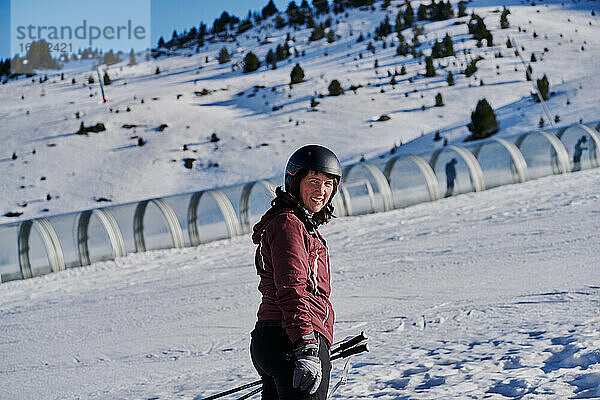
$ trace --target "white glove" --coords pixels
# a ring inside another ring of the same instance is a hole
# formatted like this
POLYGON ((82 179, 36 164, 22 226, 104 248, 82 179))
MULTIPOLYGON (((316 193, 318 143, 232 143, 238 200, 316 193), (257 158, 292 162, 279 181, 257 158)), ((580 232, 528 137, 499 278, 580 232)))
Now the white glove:
POLYGON ((315 393, 320 385, 322 376, 321 362, 319 356, 319 349, 318 344, 307 344, 294 350, 294 355, 296 356, 295 367, 293 377, 293 387, 298 388, 302 391, 308 391, 310 395, 315 393))

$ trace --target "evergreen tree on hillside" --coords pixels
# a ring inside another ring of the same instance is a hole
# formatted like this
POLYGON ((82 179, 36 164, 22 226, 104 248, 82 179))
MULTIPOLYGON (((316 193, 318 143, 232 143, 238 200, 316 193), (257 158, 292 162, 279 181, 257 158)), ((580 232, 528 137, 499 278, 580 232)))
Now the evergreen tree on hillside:
POLYGON ((103 78, 104 87, 105 86, 107 86, 111 84, 111 81, 109 76, 107 72, 105 72, 103 78))
POLYGON ((130 50, 129 59, 130 57, 129 65, 136 65, 136 59, 135 54, 133 49, 130 50))
POLYGON ((312 3, 315 8, 317 12, 317 14, 325 14, 329 12, 329 6, 327 0, 313 0, 312 3))
POLYGON ((482 18, 476 14, 472 14, 471 18, 468 24, 468 30, 471 35, 472 33, 473 39, 474 39, 481 43, 481 41, 485 39, 487 42, 488 47, 493 46, 493 38, 491 32, 487 28, 482 18))
POLYGON ((334 79, 330 84, 328 87, 329 95, 332 96, 338 96, 344 93, 344 92, 339 81, 334 79))
POLYGON ((26 55, 27 63, 23 64, 27 66, 27 71, 23 72, 28 72, 39 68, 58 69, 60 68, 56 60, 52 58, 50 51, 49 44, 44 39, 40 39, 42 40, 32 42, 26 55))
POLYGON ((510 13, 510 11, 505 7, 504 6, 500 19, 500 25, 502 29, 506 29, 509 28, 510 25, 507 17, 510 13))
POLYGON ((224 64, 230 61, 231 60, 231 56, 229 52, 226 47, 223 47, 220 51, 217 58, 219 64, 224 64))
POLYGON ((243 63, 243 73, 247 73, 255 71, 259 68, 260 64, 260 62, 258 58, 253 52, 248 52, 244 58, 243 63))
POLYGON ((268 4, 262 9, 262 18, 264 19, 269 18, 269 17, 278 13, 278 10, 273 2, 273 0, 270 0, 268 4))
POLYGON ((327 42, 329 43, 333 43, 335 40, 335 33, 333 29, 331 29, 328 31, 327 38, 327 42))
POLYGON ((548 97, 549 87, 549 82, 546 75, 544 73, 544 75, 541 79, 537 79, 536 81, 538 90, 539 91, 541 95, 543 100, 548 100, 549 96, 548 97))
POLYGON ((288 16, 288 20, 290 25, 303 25, 305 22, 305 15, 301 9, 297 6, 294 0, 292 0, 288 5, 286 12, 288 16))
POLYGON ((499 128, 494 111, 486 99, 485 98, 478 101, 475 110, 471 115, 471 123, 466 127, 471 131, 471 135, 467 140, 474 140, 486 138, 498 132, 499 128))
POLYGON ((433 63, 433 58, 432 56, 428 56, 425 58, 426 64, 426 71, 425 76, 428 77, 432 77, 436 75, 435 69, 433 63))
POLYGON ((337 14, 343 12, 348 8, 352 6, 351 1, 349 0, 333 0, 333 12, 337 14))
POLYGON ((117 63, 121 61, 120 60, 118 56, 113 53, 112 49, 104 55, 103 59, 103 63, 107 65, 112 65, 117 63))
POLYGON ((270 65, 277 61, 276 60, 274 53, 272 49, 269 49, 265 59, 267 65, 270 65))
POLYGON ((279 14, 278 13, 275 17, 275 28, 277 29, 281 29, 286 26, 286 20, 279 14))
POLYGON ((441 107, 445 105, 443 101, 443 99, 441 93, 438 92, 435 97, 435 106, 437 107, 441 107))
POLYGON ((442 44, 443 52, 446 57, 450 56, 454 56, 453 42, 451 37, 450 36, 447 32, 442 42, 442 44))
POLYGON ((384 38, 392 32, 392 28, 389 22, 389 17, 386 15, 385 19, 380 24, 375 30, 375 37, 378 38, 384 38))
POLYGON ((296 64, 294 68, 292 70, 290 76, 291 79, 290 84, 295 84, 303 82, 305 77, 304 72, 300 65, 296 64))
POLYGON ((454 77, 452 71, 449 71, 447 78, 448 87, 449 86, 453 86, 455 84, 454 79, 454 77))
POLYGON ((423 21, 428 19, 428 7, 423 3, 421 3, 418 8, 417 13, 417 20, 419 21, 423 21))
POLYGON ((409 28, 407 27, 411 27, 414 23, 414 11, 410 2, 409 2, 406 7, 405 11, 403 15, 404 23, 404 27, 409 28))
POLYGON ((466 9, 466 1, 464 1, 460 0, 458 4, 458 17, 462 17, 467 16, 466 9))
POLYGON ((309 41, 316 41, 321 39, 326 36, 325 35, 325 30, 323 25, 321 24, 322 25, 315 26, 309 38, 309 41))
POLYGON ((432 48, 431 56, 434 58, 441 58, 445 57, 443 50, 442 52, 442 47, 441 43, 437 40, 436 40, 432 48))

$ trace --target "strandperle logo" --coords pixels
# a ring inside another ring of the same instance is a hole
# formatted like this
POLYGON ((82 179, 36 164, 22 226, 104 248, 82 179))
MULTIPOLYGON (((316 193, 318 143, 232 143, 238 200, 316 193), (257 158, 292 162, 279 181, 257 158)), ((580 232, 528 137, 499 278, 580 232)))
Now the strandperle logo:
POLYGON ((124 39, 131 40, 143 40, 147 38, 146 28, 141 25, 136 25, 129 19, 126 24, 113 26, 109 25, 99 26, 88 24, 88 20, 84 19, 81 24, 74 27, 68 25, 58 26, 21 25, 16 27, 17 39, 29 42, 37 40, 46 39, 51 41, 58 40, 62 41, 75 39, 86 40, 89 46, 93 46, 94 41, 99 39, 114 40, 120 40, 124 39))
POLYGON ((93 2, 77 0, 61 0, 57 2, 37 0, 11 0, 10 9, 10 36, 11 56, 27 57, 31 50, 37 51, 46 45, 53 58, 63 55, 81 54, 86 48, 104 53, 110 50, 115 52, 141 51, 151 47, 151 0, 104 0, 100 2, 93 2))

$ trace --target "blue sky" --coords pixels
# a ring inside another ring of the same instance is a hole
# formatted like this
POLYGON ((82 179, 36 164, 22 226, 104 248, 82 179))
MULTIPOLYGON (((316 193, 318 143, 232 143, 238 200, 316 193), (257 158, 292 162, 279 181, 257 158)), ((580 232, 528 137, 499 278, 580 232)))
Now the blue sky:
MULTIPOLYGON (((74 29, 82 24, 84 18, 89 25, 97 24, 101 29, 109 23, 123 25, 129 19, 133 20, 135 26, 139 24, 147 34, 143 39, 154 47, 160 36, 170 39, 174 30, 181 32, 194 26, 198 27, 202 21, 210 28, 214 20, 224 11, 242 18, 251 10, 260 12, 269 0, 223 0, 218 2, 202 0, 106 0, 102 2, 84 2, 73 0, 59 0, 51 2, 44 0, 0 0, 0 58, 12 57, 31 38, 17 39, 17 27, 24 27, 19 32, 26 32, 29 25, 39 26, 44 25, 64 26, 69 25, 74 29), (145 29, 148 25, 151 29, 145 29)), ((111 47, 120 47, 125 51, 132 47, 136 47, 142 42, 130 41, 121 38, 118 42, 100 39, 95 42, 93 47, 101 47, 107 50, 111 47)), ((273 0, 280 11, 286 10, 289 0, 273 0)), ((72 47, 78 47, 76 42, 72 47)))

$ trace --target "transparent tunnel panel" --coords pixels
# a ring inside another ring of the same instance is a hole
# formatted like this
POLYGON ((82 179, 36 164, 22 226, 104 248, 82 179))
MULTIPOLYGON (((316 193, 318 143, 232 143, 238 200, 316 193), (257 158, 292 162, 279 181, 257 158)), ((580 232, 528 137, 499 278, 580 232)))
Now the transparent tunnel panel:
POLYGON ((104 261, 114 259, 113 250, 108 233, 95 212, 90 217, 87 232, 87 245, 90 263, 104 261))
POLYGON ((259 181, 245 186, 240 203, 241 218, 246 232, 250 232, 252 228, 259 220, 264 213, 266 211, 270 208, 270 204, 275 196, 275 187, 271 182, 259 181))
POLYGON ((569 157, 570 171, 577 171, 591 168, 595 168, 599 166, 599 162, 600 154, 598 154, 599 150, 598 136, 596 131, 581 125, 574 125, 554 133, 558 136, 565 148, 569 157))
POLYGON ((174 247, 173 242, 172 235, 168 227, 168 222, 158 206, 152 201, 148 202, 143 216, 142 229, 145 250, 152 250, 165 249, 174 247))
POLYGON ((107 209, 115 219, 124 241, 127 254, 136 252, 135 236, 134 231, 134 217, 137 203, 127 204, 114 206, 107 209))
POLYGON ((215 240, 224 239, 229 237, 225 217, 222 213, 214 197, 208 192, 204 192, 201 197, 197 209, 197 216, 196 221, 200 243, 204 243, 215 240))
POLYGON ((48 251, 39 231, 37 223, 31 229, 28 242, 29 248, 28 254, 30 267, 32 276, 37 276, 47 274, 52 272, 50 264, 48 251))
POLYGON ((70 268, 81 266, 77 241, 77 222, 79 214, 68 214, 66 215, 61 215, 50 219, 51 224, 55 230, 64 255, 65 267, 70 268))
POLYGON ((463 158, 454 150, 448 148, 440 152, 432 167, 438 180, 441 197, 448 197, 475 191, 475 185, 472 181, 469 167, 463 158))
POLYGON ((562 173, 558 158, 558 154, 550 141, 538 132, 532 132, 517 139, 516 144, 521 152, 527 164, 529 178, 534 179, 550 175, 562 173))
POLYGON ((181 227, 184 237, 184 242, 185 246, 191 246, 191 243, 189 235, 188 222, 188 210, 191 198, 192 198, 193 194, 185 194, 183 195, 173 196, 162 199, 174 212, 181 227))
POLYGON ((0 281, 5 282, 21 278, 20 267, 18 257, 18 248, 17 244, 19 228, 17 224, 13 225, 0 226, 0 281))
POLYGON ((393 196, 395 208, 405 207, 423 202, 431 201, 430 191, 426 179, 418 165, 409 156, 397 158, 394 163, 390 165, 387 175, 393 196))
POLYGON ((346 197, 347 205, 350 209, 348 214, 357 215, 384 211, 384 206, 383 199, 377 183, 373 175, 364 165, 359 163, 348 169, 344 170, 343 179, 343 185, 346 197))
POLYGON ((477 145, 473 151, 477 159, 482 170, 486 189, 488 189, 503 185, 516 183, 520 182, 519 175, 511 155, 507 149, 500 143, 495 141, 489 141, 477 145))

